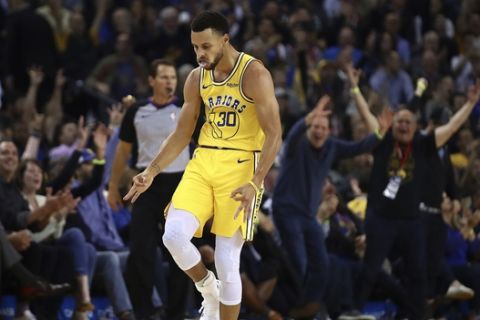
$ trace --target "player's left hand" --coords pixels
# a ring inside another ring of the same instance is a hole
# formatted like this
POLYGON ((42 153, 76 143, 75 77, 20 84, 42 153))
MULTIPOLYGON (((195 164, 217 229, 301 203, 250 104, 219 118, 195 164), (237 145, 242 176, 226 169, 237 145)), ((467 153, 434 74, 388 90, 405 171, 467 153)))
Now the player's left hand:
POLYGON ((252 213, 252 203, 254 199, 255 195, 255 190, 252 185, 248 183, 243 185, 236 189, 232 192, 230 197, 236 201, 240 201, 241 203, 237 209, 234 215, 235 220, 243 209, 244 211, 244 222, 248 220, 252 213))

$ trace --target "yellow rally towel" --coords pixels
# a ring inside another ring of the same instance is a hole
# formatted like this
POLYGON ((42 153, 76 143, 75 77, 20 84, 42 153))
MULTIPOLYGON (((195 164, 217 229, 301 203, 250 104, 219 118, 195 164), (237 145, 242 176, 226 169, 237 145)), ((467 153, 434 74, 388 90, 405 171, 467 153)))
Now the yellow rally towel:
POLYGON ((347 203, 347 207, 356 215, 363 220, 365 217, 367 205, 367 200, 366 196, 360 196, 356 198, 347 203))

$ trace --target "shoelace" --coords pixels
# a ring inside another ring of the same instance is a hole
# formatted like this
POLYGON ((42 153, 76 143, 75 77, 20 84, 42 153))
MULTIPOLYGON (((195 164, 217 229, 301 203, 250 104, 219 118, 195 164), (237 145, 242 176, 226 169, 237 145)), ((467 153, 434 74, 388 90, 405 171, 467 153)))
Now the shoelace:
POLYGON ((202 300, 201 309, 200 307, 199 312, 201 315, 205 315, 209 317, 217 317, 217 312, 216 308, 212 305, 210 303, 210 305, 204 300, 203 302, 202 300))

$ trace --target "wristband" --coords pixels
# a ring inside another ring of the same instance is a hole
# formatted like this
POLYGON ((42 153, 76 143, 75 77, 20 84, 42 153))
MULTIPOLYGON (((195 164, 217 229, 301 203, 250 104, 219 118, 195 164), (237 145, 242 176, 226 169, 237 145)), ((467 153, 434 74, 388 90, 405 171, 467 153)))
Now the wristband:
POLYGON ((357 86, 354 87, 350 89, 351 94, 360 94, 361 92, 359 87, 357 86))
POLYGON ((105 165, 106 162, 105 159, 96 159, 96 158, 92 160, 92 164, 97 165, 105 165))
POLYGON ((383 138, 383 136, 380 132, 380 129, 378 128, 377 127, 374 131, 375 136, 380 140, 384 139, 383 138))
POLYGON ((254 182, 250 180, 250 181, 247 182, 254 188, 254 189, 257 195, 260 191, 260 190, 254 182))

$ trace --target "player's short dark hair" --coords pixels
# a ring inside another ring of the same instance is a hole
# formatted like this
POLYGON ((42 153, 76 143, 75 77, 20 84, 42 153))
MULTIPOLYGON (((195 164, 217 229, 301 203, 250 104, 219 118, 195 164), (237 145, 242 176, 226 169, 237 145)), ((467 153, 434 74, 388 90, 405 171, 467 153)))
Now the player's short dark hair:
POLYGON ((149 75, 153 78, 155 78, 157 74, 157 70, 159 65, 163 65, 175 67, 174 63, 172 61, 165 59, 156 59, 151 62, 149 70, 149 75))
POLYGON ((213 29, 216 32, 222 35, 229 33, 229 27, 228 22, 225 16, 220 13, 213 11, 208 10, 202 12, 196 16, 193 20, 191 24, 191 30, 194 32, 201 32, 209 28, 213 29))

